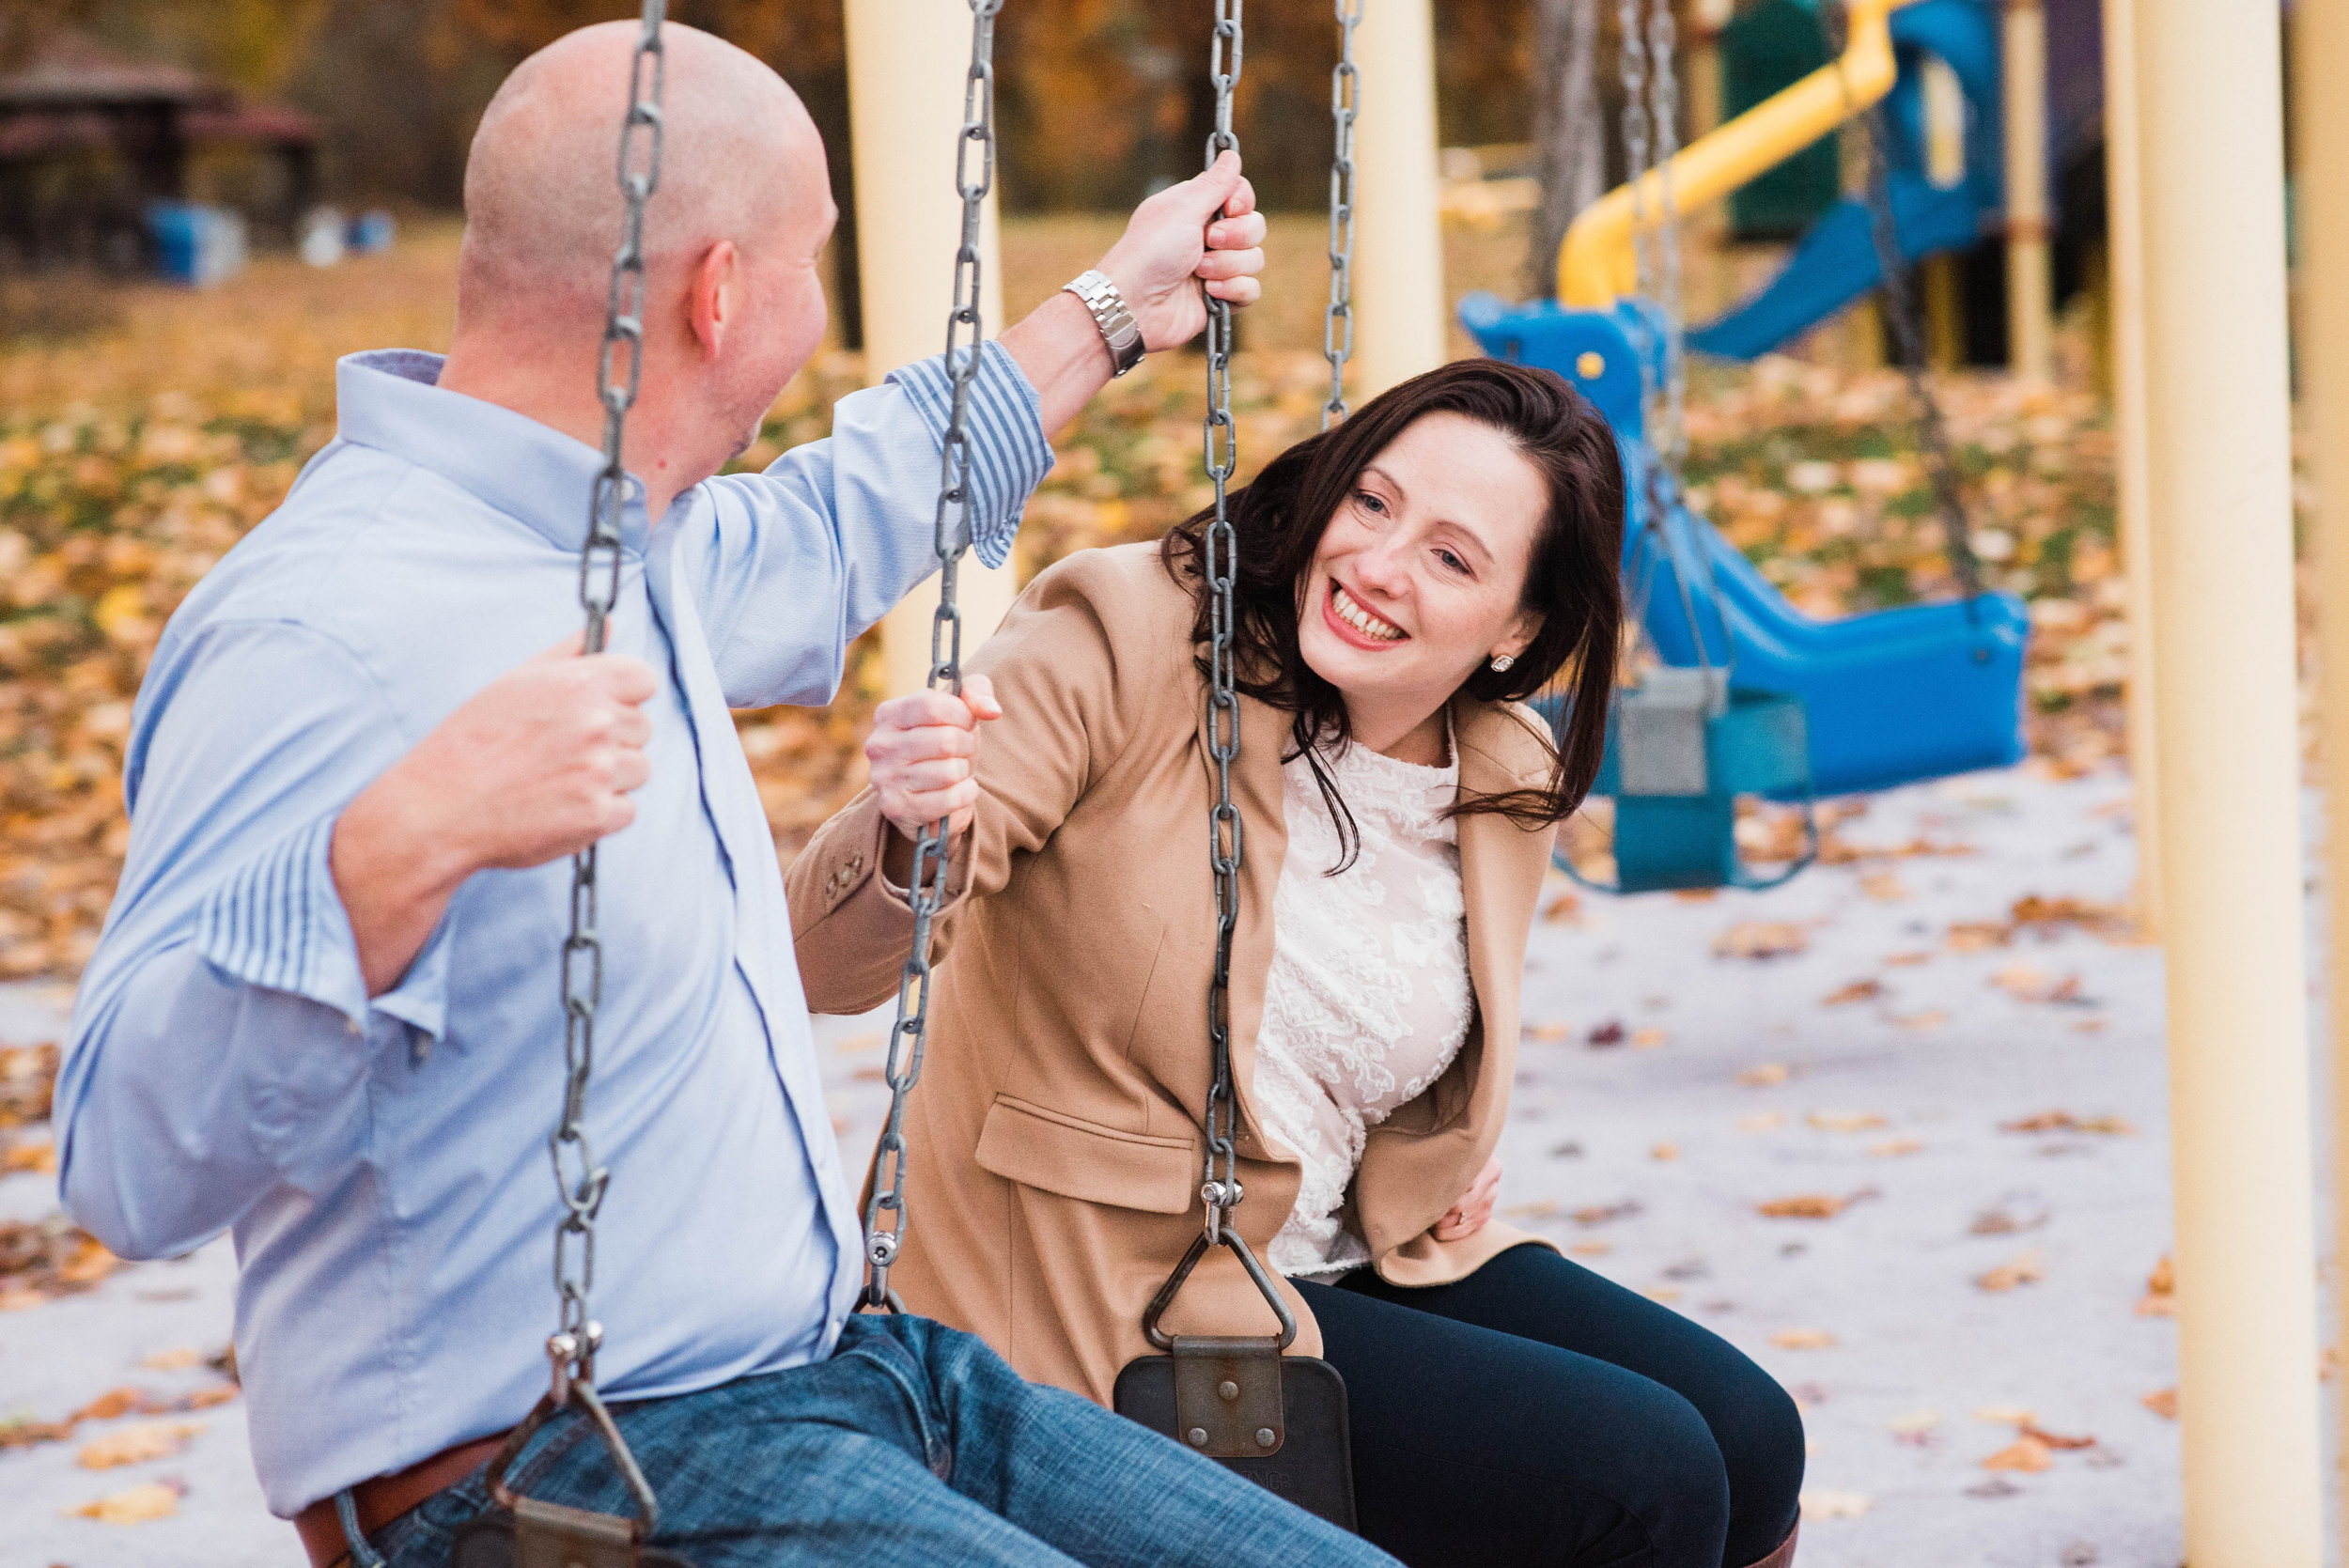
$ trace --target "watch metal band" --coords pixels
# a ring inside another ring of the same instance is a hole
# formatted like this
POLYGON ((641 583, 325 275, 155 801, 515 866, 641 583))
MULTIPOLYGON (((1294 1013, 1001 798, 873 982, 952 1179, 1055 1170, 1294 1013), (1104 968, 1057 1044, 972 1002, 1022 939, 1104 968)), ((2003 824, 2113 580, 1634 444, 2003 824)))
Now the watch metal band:
POLYGON ((1141 330, 1123 296, 1112 282, 1098 270, 1088 270, 1063 287, 1077 296, 1089 309, 1112 356, 1114 377, 1123 377, 1143 360, 1144 351, 1141 330))

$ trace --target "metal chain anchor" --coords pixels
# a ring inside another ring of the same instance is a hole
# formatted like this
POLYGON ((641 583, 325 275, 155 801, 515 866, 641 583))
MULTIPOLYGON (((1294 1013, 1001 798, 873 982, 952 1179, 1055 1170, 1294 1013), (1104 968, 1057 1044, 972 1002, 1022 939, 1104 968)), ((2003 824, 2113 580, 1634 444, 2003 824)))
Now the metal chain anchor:
MULTIPOLYGON (((1883 100, 1859 117, 1866 151, 1866 194, 1872 238, 1889 309, 1885 313, 1915 412, 1919 447, 1935 498, 1950 564, 1969 607, 1983 592, 1980 564, 1972 546, 1960 479, 1942 411, 1927 372, 1921 308, 1907 264, 1900 250, 1891 202, 1888 151, 1890 126, 1883 100)), ((1840 58, 1846 47, 1847 21, 1834 5, 1822 5, 1820 14, 1831 58, 1840 58)))
MULTIPOLYGON (((1243 827, 1231 795, 1232 768, 1241 746, 1235 667, 1236 614, 1234 600, 1237 541, 1227 505, 1227 487, 1237 462, 1230 388, 1231 305, 1205 291, 1207 405, 1203 432, 1204 468, 1213 487, 1213 516, 1205 536, 1204 565, 1212 601, 1208 742, 1217 775, 1217 798, 1210 813, 1210 852, 1217 908, 1217 944, 1207 1005, 1212 1073, 1205 1117, 1206 1149, 1202 1188, 1207 1242, 1221 1241, 1228 1213, 1244 1196, 1236 1170, 1236 1103, 1229 1034, 1230 961, 1238 911, 1243 827)), ((1215 27, 1210 46, 1210 75, 1216 96, 1214 130, 1206 141, 1206 164, 1211 167, 1222 151, 1238 147, 1233 128, 1233 97, 1242 60, 1242 0, 1217 0, 1215 27)))
POLYGON ((1327 429, 1348 414, 1343 378, 1352 346, 1353 325, 1350 302, 1355 196, 1355 126, 1359 106, 1359 76, 1354 59, 1354 34, 1361 20, 1364 0, 1334 0, 1340 39, 1340 55, 1332 73, 1330 101, 1335 140, 1330 184, 1328 255, 1330 268, 1330 297, 1326 312, 1324 354, 1330 367, 1330 394, 1323 409, 1322 428, 1327 429))
MULTIPOLYGON (((940 569, 940 602, 933 617, 927 688, 961 693, 961 617, 957 599, 958 565, 970 543, 970 399, 985 340, 981 314, 981 224, 995 168, 993 25, 1004 0, 971 0, 972 39, 961 128, 957 142, 956 182, 963 206, 945 360, 952 385, 933 542, 940 569)), ((885 1075, 892 1093, 889 1113, 873 1157, 864 1222, 868 1268, 862 1307, 902 1310, 887 1281, 891 1266, 901 1254, 910 1223, 905 1193, 907 1153, 903 1124, 908 1100, 920 1077, 926 1050, 932 968, 929 956, 932 923, 946 898, 949 861, 947 823, 942 819, 926 825, 916 842, 908 895, 913 918, 911 946, 901 977, 885 1075)))
MULTIPOLYGON (((643 352, 642 316, 646 286, 643 239, 645 209, 659 181, 662 131, 661 101, 666 62, 661 36, 666 0, 645 0, 642 35, 631 61, 630 101, 620 137, 617 170, 624 209, 622 238, 612 265, 599 366, 599 396, 604 411, 602 466, 594 482, 587 533, 580 555, 580 598, 585 613, 583 647, 587 655, 602 652, 620 582, 622 517, 630 491, 622 454, 627 417, 638 396, 643 352)), ((573 856, 569 933, 563 946, 561 967, 567 1078, 560 1119, 548 1142, 563 1212, 555 1229, 553 1275, 560 1304, 558 1327, 546 1345, 552 1367, 552 1399, 557 1407, 569 1403, 576 1384, 592 1389, 594 1359, 603 1330, 589 1315, 596 1222, 610 1173, 596 1162, 583 1122, 603 966, 597 919, 597 847, 592 844, 573 856)))

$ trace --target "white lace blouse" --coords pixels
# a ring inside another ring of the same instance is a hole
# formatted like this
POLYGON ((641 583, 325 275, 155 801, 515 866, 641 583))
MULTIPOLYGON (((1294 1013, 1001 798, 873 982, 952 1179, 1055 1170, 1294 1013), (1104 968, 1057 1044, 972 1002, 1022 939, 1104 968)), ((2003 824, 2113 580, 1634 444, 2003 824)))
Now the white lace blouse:
POLYGON ((1271 1243, 1268 1262, 1284 1276, 1327 1280, 1370 1260, 1367 1246, 1344 1221, 1342 1213, 1369 1130, 1432 1084, 1458 1054, 1471 1019, 1464 906, 1455 824, 1441 814, 1457 799, 1457 759, 1439 768, 1395 760, 1358 744, 1322 757, 1360 831, 1360 854, 1345 873, 1327 875, 1341 858, 1337 827, 1302 754, 1283 764, 1283 806, 1288 838, 1274 903, 1274 950, 1256 1055, 1253 1098, 1266 1131, 1303 1158, 1303 1180, 1296 1206, 1271 1243))

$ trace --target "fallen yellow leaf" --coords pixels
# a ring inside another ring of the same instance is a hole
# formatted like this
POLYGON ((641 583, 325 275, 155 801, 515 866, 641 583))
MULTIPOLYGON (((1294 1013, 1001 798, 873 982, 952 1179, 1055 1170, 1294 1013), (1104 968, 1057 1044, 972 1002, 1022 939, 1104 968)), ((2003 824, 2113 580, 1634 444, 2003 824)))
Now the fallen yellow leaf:
POLYGON ((1736 1125, 1739 1131, 1750 1133, 1761 1133, 1777 1129, 1784 1124, 1787 1115, 1781 1110, 1770 1110, 1744 1115, 1737 1118, 1736 1125))
POLYGON ((2037 1437, 2024 1436, 2007 1447, 1984 1458, 1981 1467, 1990 1470, 2035 1473, 2046 1471, 2052 1467, 2052 1459, 2048 1446, 2037 1437))
POLYGON ((1933 1409, 1919 1409, 1895 1416, 1888 1423, 1889 1430, 1899 1435, 1911 1435, 1930 1430, 1939 1425, 1943 1420, 1942 1412, 1933 1409))
POLYGON ((189 1438, 205 1430, 201 1422, 149 1422, 130 1426, 105 1435, 82 1446, 76 1461, 84 1468, 102 1469, 174 1456, 183 1451, 189 1438))
POLYGON ((1808 934, 1802 925, 1790 922, 1740 922, 1714 940, 1713 950, 1717 956, 1735 958, 1762 959, 1797 955, 1808 949, 1808 934))
POLYGON ((1799 1494, 1800 1517, 1806 1521, 1858 1517, 1866 1514, 1872 1505, 1872 1498, 1867 1493, 1806 1487, 1799 1494))
POLYGON ((1769 1063, 1741 1071, 1736 1075, 1735 1081, 1744 1087, 1772 1087, 1785 1083, 1792 1075, 1791 1065, 1781 1063, 1769 1063))
POLYGON ((1659 1048, 1666 1044, 1668 1037, 1666 1032, 1658 1027, 1647 1027, 1638 1031, 1633 1034, 1631 1042, 1635 1049, 1646 1050, 1659 1048))
POLYGON ((1679 1156, 1678 1146, 1673 1142, 1664 1141, 1654 1145, 1650 1152, 1651 1158, 1660 1162, 1675 1161, 1679 1156))
POLYGON ((2044 1265, 2040 1253, 2035 1250, 2023 1253, 2010 1262, 1993 1268, 1975 1279, 1975 1284, 1984 1292, 2002 1293, 2020 1285, 2038 1282, 2044 1279, 2044 1265))
POLYGON ((1909 1015, 1887 1015, 1887 1019, 1897 1027, 1918 1031, 1927 1030, 1939 1027, 1949 1021, 1950 1014, 1945 1010, 1936 1008, 1909 1015))
POLYGON ((1757 1212, 1766 1218, 1823 1219, 1836 1218, 1849 1205, 1849 1198, 1828 1194, 1802 1194, 1765 1202, 1757 1204, 1757 1212))
POLYGON ((1833 1333, 1822 1329, 1801 1328, 1789 1328, 1776 1331, 1770 1335, 1770 1343, 1779 1348, 1790 1350, 1809 1350, 1833 1347, 1839 1343, 1833 1333))
POLYGON ((1566 1041, 1571 1035, 1571 1026, 1562 1022, 1547 1022, 1536 1024, 1527 1024, 1520 1032, 1525 1038, 1541 1043, 1557 1043, 1566 1041))
POLYGON ((44 1141, 39 1142, 12 1145, 0 1155, 0 1174, 27 1172, 39 1173, 54 1173, 57 1169, 56 1150, 54 1141, 44 1141))
POLYGON ((1838 1132, 1854 1132, 1881 1129, 1888 1126, 1887 1119, 1878 1113, 1859 1111, 1815 1110, 1807 1114, 1805 1120, 1812 1126, 1820 1130, 1838 1132))
POLYGON ((140 1358, 137 1365, 149 1370, 163 1371, 183 1370, 197 1365, 202 1358, 198 1351, 191 1347, 175 1347, 153 1353, 140 1358))
POLYGON ((1988 1405, 1975 1408, 1970 1414, 1975 1421, 1988 1424, 2007 1425, 2020 1428, 2030 1426, 2036 1419, 2035 1412, 2031 1408, 2016 1405, 1988 1405))
POLYGON ((2161 1419, 2173 1421, 2177 1419, 2178 1407, 2178 1391, 2174 1387, 2158 1390, 2144 1396, 2140 1403, 2149 1410, 2161 1419))
POLYGON ((1860 979, 1849 983, 1822 998, 1822 1005, 1834 1006, 1873 1000, 1884 994, 1885 988, 1881 982, 1872 979, 1860 979))
POLYGON ((2011 927, 2000 922, 1963 922, 1953 924, 1949 930, 1946 942, 1952 951, 1963 952, 1982 951, 2008 945, 2012 941, 2013 932, 2011 927))
POLYGON ((1871 899, 1887 902, 1901 901, 1909 897, 1910 893, 1897 874, 1890 872, 1863 875, 1859 882, 1862 893, 1871 899))
POLYGON ((1595 1257, 1608 1255, 1612 1250, 1612 1243, 1603 1239, 1588 1239, 1570 1243, 1566 1250, 1575 1256, 1595 1257))
POLYGON ((1868 1145, 1866 1151, 1869 1156, 1876 1157, 1899 1157, 1921 1152, 1925 1146, 1921 1140, 1909 1137, 1903 1137, 1878 1141, 1868 1145))
POLYGON ((70 1514, 115 1525, 135 1525, 170 1516, 178 1512, 180 1493, 165 1483, 150 1482, 97 1499, 70 1511, 70 1514))
POLYGON ((856 1054, 871 1050, 882 1045, 886 1036, 880 1033, 867 1032, 846 1037, 836 1043, 832 1048, 835 1054, 856 1054))

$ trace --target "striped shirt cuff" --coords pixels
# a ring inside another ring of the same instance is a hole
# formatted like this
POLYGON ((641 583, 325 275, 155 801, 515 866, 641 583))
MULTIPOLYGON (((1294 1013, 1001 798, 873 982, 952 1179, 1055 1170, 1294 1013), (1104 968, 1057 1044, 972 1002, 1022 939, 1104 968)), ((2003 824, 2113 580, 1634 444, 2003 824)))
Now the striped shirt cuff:
POLYGON ((380 997, 369 999, 349 919, 329 862, 338 812, 305 826, 236 868, 198 908, 197 950, 215 969, 237 981, 303 997, 341 1013, 356 1031, 366 1028, 371 1011, 403 1019, 437 1038, 443 1028, 448 923, 444 918, 398 986, 380 997))
MULTIPOLYGON (((1011 354, 993 339, 983 342, 979 365, 970 388, 971 471, 966 509, 971 541, 981 561, 991 568, 1007 560, 1026 499, 1053 466, 1053 453, 1041 428, 1039 397, 1011 354)), ((953 399, 953 380, 942 354, 896 369, 886 380, 900 386, 942 448, 953 399)))

